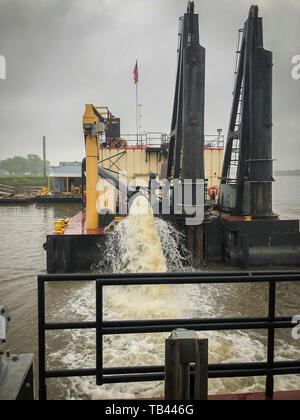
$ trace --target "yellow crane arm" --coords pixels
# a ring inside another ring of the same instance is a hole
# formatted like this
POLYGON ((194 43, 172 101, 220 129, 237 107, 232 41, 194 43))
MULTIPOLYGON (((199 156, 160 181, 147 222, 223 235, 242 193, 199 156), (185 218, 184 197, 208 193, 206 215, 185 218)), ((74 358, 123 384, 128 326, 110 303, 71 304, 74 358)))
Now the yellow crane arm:
POLYGON ((86 221, 88 230, 97 229, 99 224, 98 219, 97 204, 98 194, 97 190, 98 174, 99 146, 99 139, 100 133, 104 131, 104 121, 102 116, 101 116, 93 105, 89 104, 85 108, 85 112, 83 118, 83 129, 85 138, 86 160, 86 221))

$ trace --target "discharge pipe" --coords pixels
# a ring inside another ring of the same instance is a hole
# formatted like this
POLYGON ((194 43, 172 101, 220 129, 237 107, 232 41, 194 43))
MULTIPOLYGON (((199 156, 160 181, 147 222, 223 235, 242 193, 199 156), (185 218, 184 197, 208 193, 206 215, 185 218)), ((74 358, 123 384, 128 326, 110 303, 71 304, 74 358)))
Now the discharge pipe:
POLYGON ((134 195, 138 193, 138 192, 135 188, 128 185, 115 176, 108 170, 104 169, 102 166, 98 165, 98 175, 104 179, 105 179, 114 183, 114 185, 121 193, 126 194, 129 199, 134 195))

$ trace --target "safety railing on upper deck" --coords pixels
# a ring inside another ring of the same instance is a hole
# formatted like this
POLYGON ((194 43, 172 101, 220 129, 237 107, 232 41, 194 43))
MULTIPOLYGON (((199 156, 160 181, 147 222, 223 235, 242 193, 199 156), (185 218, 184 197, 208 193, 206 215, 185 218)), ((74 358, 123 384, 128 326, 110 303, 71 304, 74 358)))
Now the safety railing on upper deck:
POLYGON ((221 378, 266 376, 266 396, 272 398, 274 390, 274 375, 281 375, 300 374, 300 360, 280 361, 275 361, 275 329, 294 329, 293 316, 281 317, 276 317, 276 286, 278 282, 300 282, 300 271, 263 271, 261 272, 211 272, 193 273, 135 274, 96 274, 42 275, 38 276, 38 315, 39 333, 38 337, 39 351, 39 398, 43 400, 47 399, 46 379, 53 378, 95 376, 95 385, 114 383, 151 381, 159 381, 164 380, 164 366, 103 367, 103 339, 104 335, 169 332, 177 328, 184 328, 197 331, 243 330, 267 330, 268 335, 267 344, 267 356, 266 361, 242 363, 226 363, 210 364, 208 368, 208 378, 221 378), (150 285, 167 284, 175 285, 200 284, 237 284, 239 283, 267 283, 269 288, 268 314, 264 317, 189 319, 137 320, 108 321, 103 319, 103 288, 114 286, 150 285), (73 282, 80 281, 94 281, 96 289, 95 297, 96 301, 96 320, 89 322, 60 322, 50 323, 46 322, 45 303, 45 284, 57 281, 73 282), (53 330, 69 330, 72 329, 96 329, 96 364, 95 368, 46 370, 46 331, 53 330))
MULTIPOLYGON (((125 148, 145 148, 152 149, 163 148, 161 149, 167 148, 171 137, 167 134, 162 132, 144 132, 146 133, 134 134, 121 134, 120 138, 108 144, 104 141, 102 144, 102 147, 115 148, 122 148, 126 144, 125 148)), ((224 149, 224 135, 205 135, 204 147, 208 149, 224 149)))

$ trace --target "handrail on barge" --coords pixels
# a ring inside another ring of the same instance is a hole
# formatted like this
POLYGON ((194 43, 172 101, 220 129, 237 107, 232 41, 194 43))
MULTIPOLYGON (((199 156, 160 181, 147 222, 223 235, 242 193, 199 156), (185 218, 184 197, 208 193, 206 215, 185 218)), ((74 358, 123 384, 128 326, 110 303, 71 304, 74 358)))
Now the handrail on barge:
POLYGON ((109 383, 153 381, 164 381, 164 366, 113 367, 108 369, 103 366, 103 335, 168 332, 176 328, 185 328, 198 331, 244 330, 262 329, 268 331, 267 358, 265 362, 209 364, 207 377, 212 378, 266 376, 266 398, 272 398, 274 394, 274 375, 300 374, 300 360, 286 361, 275 361, 275 329, 291 329, 295 327, 293 316, 285 317, 276 317, 276 285, 280 282, 300 282, 300 271, 255 271, 251 272, 210 272, 194 273, 98 274, 72 274, 38 275, 38 316, 39 332, 38 336, 39 352, 39 400, 47 400, 46 379, 51 378, 90 376, 95 376, 97 385, 109 383), (268 313, 267 317, 237 318, 179 319, 103 321, 103 287, 116 286, 147 285, 155 285, 170 284, 174 285, 199 284, 235 284, 238 283, 265 283, 269 285, 268 313), (45 283, 58 281, 94 281, 96 286, 96 320, 87 322, 65 322, 47 323, 45 309, 45 283), (96 367, 91 369, 72 369, 46 370, 46 330, 68 330, 70 329, 96 329, 96 367))

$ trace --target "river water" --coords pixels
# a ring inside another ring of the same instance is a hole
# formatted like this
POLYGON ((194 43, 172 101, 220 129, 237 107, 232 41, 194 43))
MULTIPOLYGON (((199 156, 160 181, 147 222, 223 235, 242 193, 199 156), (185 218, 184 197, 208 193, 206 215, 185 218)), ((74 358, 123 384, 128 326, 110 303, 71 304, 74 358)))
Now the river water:
MULTIPOLYGON (((52 233, 54 220, 75 215, 80 209, 80 204, 59 204, 46 205, 0 206, 0 302, 9 308, 12 319, 9 329, 7 348, 13 353, 37 353, 37 274, 45 271, 45 252, 42 247, 47 234, 52 233)), ((198 317, 266 316, 268 291, 264 285, 206 286, 208 285, 188 287, 151 287, 112 288, 105 293, 104 316, 108 319, 135 319, 185 317, 193 316, 198 317)), ((144 265, 137 270, 144 271, 146 266, 156 265, 155 257, 151 255, 151 240, 156 244, 156 256, 160 245, 165 252, 169 247, 175 251, 158 263, 167 270, 179 271, 184 268, 177 252, 181 239, 165 222, 158 220, 154 229, 150 218, 146 227, 139 225, 138 218, 120 226, 115 243, 109 243, 108 253, 115 264, 113 271, 121 271, 124 266, 133 271, 132 260, 126 261, 126 257, 139 249, 143 255, 147 255, 144 265), (147 248, 143 240, 143 228, 147 236, 152 229, 152 236, 147 248), (130 237, 133 231, 137 241, 124 241, 120 249, 120 239, 130 237), (121 250, 123 260, 115 258, 121 250)), ((75 379, 49 380, 48 397, 54 399, 127 398, 160 397, 163 392, 163 383, 122 384, 108 385, 98 388, 94 385, 94 378, 75 379)), ((137 335, 104 337, 104 366, 141 365, 163 364, 165 334, 146 335, 137 335)), ((94 285, 90 283, 80 284, 61 284, 47 286, 47 321, 78 320, 95 320, 94 297, 94 285)), ((72 331, 63 333, 51 332, 47 334, 47 357, 50 368, 62 368, 95 367, 95 335, 93 331, 72 331)), ((266 333, 258 331, 242 332, 229 332, 206 333, 210 340, 209 357, 211 362, 262 361, 266 359, 266 333)), ((274 187, 274 211, 282 215, 300 219, 300 177, 278 177, 274 187)), ((211 394, 218 393, 264 391, 264 378, 209 380, 209 390, 211 394)), ((278 302, 277 314, 281 316, 300 315, 300 286, 292 283, 279 285, 277 293, 278 302)), ((276 360, 300 359, 300 340, 292 339, 291 332, 279 330, 276 335, 276 360)), ((276 390, 300 389, 300 376, 284 376, 275 379, 276 390)))

